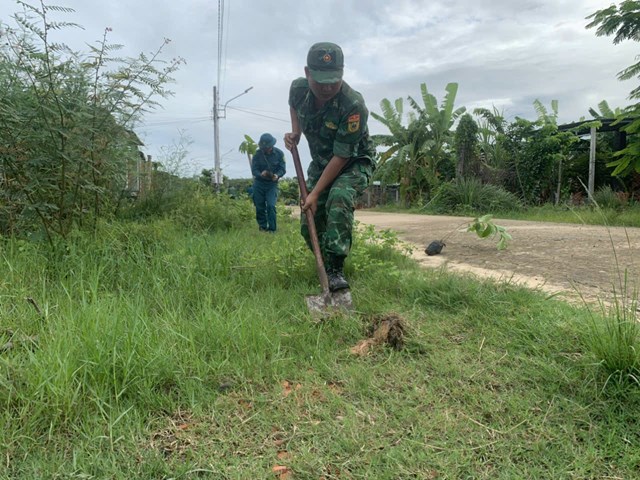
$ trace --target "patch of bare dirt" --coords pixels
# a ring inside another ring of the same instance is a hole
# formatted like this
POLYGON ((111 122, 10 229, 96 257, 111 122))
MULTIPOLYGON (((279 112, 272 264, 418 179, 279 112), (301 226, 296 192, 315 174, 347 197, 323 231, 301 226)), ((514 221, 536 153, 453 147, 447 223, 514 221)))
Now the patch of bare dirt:
POLYGON ((378 345, 387 344, 397 350, 403 349, 404 341, 404 332, 405 328, 403 319, 396 314, 388 314, 381 317, 373 317, 368 329, 368 338, 361 341, 356 345, 350 349, 351 353, 358 356, 364 356, 368 354, 372 348, 378 345))
POLYGON ((442 268, 454 272, 470 273, 485 278, 514 283, 558 295, 570 301, 580 301, 580 295, 589 301, 610 300, 614 287, 620 292, 621 276, 627 271, 631 289, 635 286, 640 275, 640 228, 611 227, 495 219, 495 223, 505 227, 513 238, 506 250, 499 251, 496 247, 496 239, 481 239, 465 229, 473 218, 374 212, 360 209, 356 213, 356 220, 365 224, 373 224, 378 229, 392 229, 398 233, 400 239, 414 246, 414 258, 425 268, 442 268), (427 256, 424 252, 427 245, 434 240, 440 240, 446 237, 446 245, 439 255, 427 256))

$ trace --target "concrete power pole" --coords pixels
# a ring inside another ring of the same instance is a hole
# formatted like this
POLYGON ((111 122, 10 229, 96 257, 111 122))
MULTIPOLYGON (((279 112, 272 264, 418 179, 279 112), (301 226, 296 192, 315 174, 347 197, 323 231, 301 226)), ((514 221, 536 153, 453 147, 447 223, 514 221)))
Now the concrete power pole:
POLYGON ((213 95, 214 99, 213 108, 214 136, 214 170, 212 173, 212 183, 217 193, 219 193, 222 180, 220 165, 219 131, 219 103, 217 87, 213 86, 213 95))
POLYGON ((589 165, 588 188, 588 199, 590 203, 593 203, 595 176, 596 154, 596 150, 597 130, 595 126, 592 126, 590 130, 590 148, 589 165))
POLYGON ((214 157, 215 163, 214 170, 212 173, 212 183, 215 187, 216 192, 219 193, 223 178, 221 173, 220 160, 219 129, 219 118, 226 118, 226 107, 231 101, 249 92, 254 86, 249 87, 243 92, 227 101, 221 109, 219 105, 219 93, 216 86, 213 86, 213 93, 214 100, 213 109, 214 133, 214 157), (219 115, 222 111, 223 116, 219 115))

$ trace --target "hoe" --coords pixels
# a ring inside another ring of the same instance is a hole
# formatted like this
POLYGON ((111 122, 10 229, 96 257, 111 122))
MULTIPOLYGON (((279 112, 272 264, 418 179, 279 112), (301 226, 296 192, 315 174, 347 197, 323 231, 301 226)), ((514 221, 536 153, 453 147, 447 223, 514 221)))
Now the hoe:
MULTIPOLYGON (((305 211, 306 217, 318 274, 322 291, 321 295, 309 295, 305 297, 308 309, 313 314, 324 317, 336 311, 343 310, 349 311, 353 310, 353 305, 350 290, 346 289, 340 290, 333 292, 329 290, 327 273, 326 273, 320 248, 313 214, 310 209, 305 211)), ((295 167, 300 190, 301 199, 305 203, 308 193, 307 188, 297 148, 294 144, 291 151, 295 167)))

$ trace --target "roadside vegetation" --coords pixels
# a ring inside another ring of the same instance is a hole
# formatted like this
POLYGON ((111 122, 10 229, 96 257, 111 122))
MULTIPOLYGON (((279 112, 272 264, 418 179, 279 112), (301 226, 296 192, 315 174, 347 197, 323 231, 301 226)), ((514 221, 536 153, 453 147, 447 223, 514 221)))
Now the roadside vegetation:
MULTIPOLYGON (((420 98, 382 99, 379 112, 372 111, 372 117, 386 127, 387 133, 372 136, 380 153, 376 175, 375 204, 393 203, 403 208, 434 213, 474 215, 490 213, 498 217, 532 218, 544 211, 544 218, 566 221, 571 215, 558 214, 549 206, 554 205, 559 212, 573 210, 583 213, 582 207, 597 203, 607 211, 606 219, 624 225, 637 216, 637 206, 640 199, 640 103, 640 88, 636 86, 629 94, 630 106, 612 106, 604 99, 595 106, 585 105, 585 116, 570 124, 559 125, 560 103, 553 99, 548 106, 539 100, 533 102, 534 120, 517 117, 510 121, 496 105, 473 109, 473 113, 455 103, 459 85, 453 81, 446 85, 441 103, 425 83, 420 84, 420 98), (632 209, 632 214, 609 214, 609 210, 614 211, 632 209)), ((613 36, 613 42, 638 41, 640 1, 627 0, 589 15, 586 27, 595 29, 596 36, 613 36)), ((618 73, 619 80, 639 80, 640 63, 635 63, 618 73)))
POLYGON ((404 208, 393 204, 375 207, 375 210, 387 212, 400 212, 431 215, 439 215, 443 214, 466 217, 474 217, 485 211, 491 211, 496 219, 505 219, 564 223, 629 227, 640 227, 640 206, 636 204, 622 208, 599 208, 595 206, 579 206, 563 205, 557 207, 549 204, 536 207, 528 207, 515 210, 510 208, 502 209, 488 209, 480 208, 476 209, 463 205, 456 209, 450 211, 427 207, 404 208))
MULTIPOLYGON (((247 215, 240 225, 235 214, 225 227, 167 217, 143 222, 100 222, 97 235, 77 233, 53 251, 46 244, 6 238, 1 242, 0 285, 0 347, 0 419, 3 478, 266 478, 289 471, 293 478, 552 478, 634 477, 640 463, 636 419, 639 406, 637 332, 625 340, 624 365, 602 363, 597 350, 591 348, 588 325, 601 325, 601 316, 507 283, 493 284, 433 271, 422 271, 396 250, 394 234, 361 230, 347 267, 359 313, 316 324, 305 308, 304 295, 319 291, 312 258, 297 232, 297 224, 284 216, 277 236, 259 235, 254 226, 248 201, 236 206, 247 215), (404 319, 404 348, 379 347, 363 358, 349 352, 364 336, 373 320, 391 313, 404 319)), ((209 197, 210 205, 235 201, 209 197)))
MULTIPOLYGON (((111 55, 120 48, 107 42, 109 32, 86 54, 73 52, 50 37, 57 29, 75 26, 49 18, 69 10, 21 2, 14 28, 3 24, 0 51, 0 407, 0 478, 225 478, 328 479, 373 478, 635 478, 639 471, 640 345, 637 299, 619 296, 612 307, 580 308, 506 282, 496 284, 417 267, 393 232, 360 227, 346 266, 358 312, 318 322, 307 311, 303 296, 319 291, 314 262, 286 209, 280 207, 279 232, 264 236, 257 231, 246 182, 228 183, 228 191, 215 195, 205 170, 199 178, 183 178, 178 167, 188 158, 188 138, 167 149, 158 163, 146 158, 134 131, 139 115, 162 99, 181 60, 162 63, 162 50, 127 60, 111 55), (393 317, 402 323, 403 342, 375 347, 365 356, 352 349, 383 319, 393 317)), ((551 199, 560 165, 574 165, 575 134, 557 132, 555 102, 550 113, 537 102, 538 120, 505 124, 496 111, 475 112, 489 123, 481 124, 453 105, 458 86, 450 83, 442 106, 423 85, 407 126, 403 126, 403 101, 384 102, 381 118, 391 133, 376 140, 390 148, 380 157, 379 179, 399 183, 406 206, 443 213, 485 213, 518 215, 551 199), (478 148, 478 134, 494 138, 478 148)), ((599 204, 623 223, 636 209, 633 171, 624 168, 614 175, 621 183, 601 185, 599 204)), ((298 202, 294 181, 282 182, 282 202, 298 202)), ((587 213, 591 207, 566 207, 568 214, 587 213)), ((576 193, 561 182, 559 199, 576 193)), ((490 232, 480 221, 475 231, 490 232)), ((630 147, 638 140, 629 132, 630 147)))

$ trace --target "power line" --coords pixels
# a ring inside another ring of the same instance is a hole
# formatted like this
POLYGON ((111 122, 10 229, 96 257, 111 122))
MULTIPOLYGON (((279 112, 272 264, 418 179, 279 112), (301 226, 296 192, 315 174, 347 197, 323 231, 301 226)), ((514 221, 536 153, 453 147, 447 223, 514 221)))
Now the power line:
POLYGON ((254 108, 249 109, 249 108, 244 109, 251 112, 256 112, 266 114, 264 113, 269 113, 274 115, 278 115, 282 113, 282 111, 276 111, 266 110, 254 108))
MULTIPOLYGON (((217 83, 218 89, 219 91, 221 87, 222 69, 223 46, 224 30, 224 0, 218 0, 218 38, 217 61, 217 83)), ((218 95, 220 96, 220 92, 218 91, 218 95)))
POLYGON ((228 55, 229 40, 230 19, 231 11, 231 7, 229 6, 227 14, 227 18, 226 33, 227 39, 225 47, 224 58, 224 64, 223 68, 222 83, 220 87, 223 91, 225 81, 227 65, 228 55))
POLYGON ((256 113, 252 111, 239 108, 235 107, 227 107, 227 108, 238 111, 244 113, 256 116, 270 119, 275 120, 286 123, 289 123, 289 120, 284 119, 256 113))
POLYGON ((172 119, 181 116, 186 116, 192 118, 199 118, 203 117, 207 114, 211 119, 211 115, 208 111, 206 114, 202 111, 188 112, 179 112, 171 113, 167 114, 166 111, 163 111, 163 114, 151 113, 147 113, 146 117, 150 119, 154 119, 158 121, 162 121, 165 119, 172 119))
POLYGON ((146 128, 152 127, 156 127, 172 125, 188 124, 192 124, 206 122, 210 122, 211 120, 210 116, 206 116, 208 117, 203 117, 199 119, 196 118, 192 119, 187 119, 170 121, 143 123, 141 125, 146 128))

